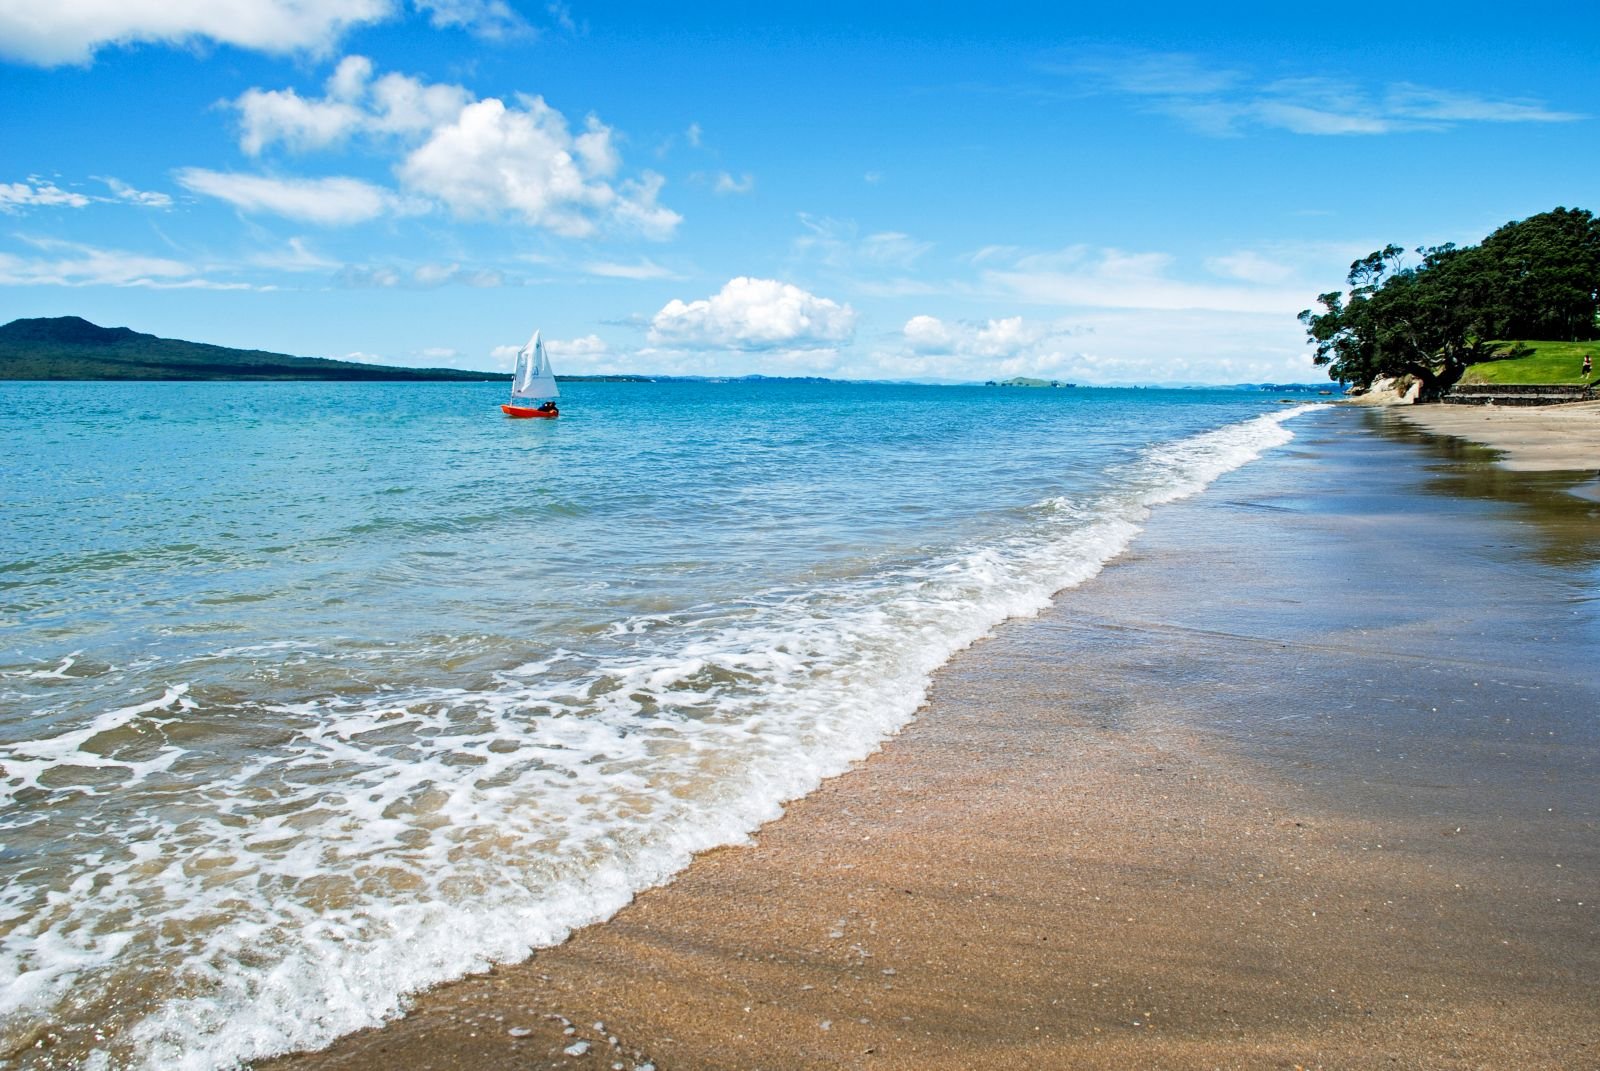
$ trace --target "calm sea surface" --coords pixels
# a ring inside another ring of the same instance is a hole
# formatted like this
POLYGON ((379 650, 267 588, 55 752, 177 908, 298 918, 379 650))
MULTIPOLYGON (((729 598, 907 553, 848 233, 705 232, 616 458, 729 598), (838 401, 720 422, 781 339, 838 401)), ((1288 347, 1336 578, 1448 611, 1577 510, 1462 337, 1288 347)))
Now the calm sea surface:
POLYGON ((555 942, 680 869, 695 851, 742 838, 793 798, 865 755, 914 715, 932 670, 1005 618, 1033 613, 1126 547, 1149 512, 1288 440, 1296 408, 1254 392, 950 388, 791 383, 567 384, 560 421, 508 421, 498 413, 503 384, 0 384, 0 1061, 21 1068, 210 1068, 323 1042, 397 1013, 407 993, 555 942))

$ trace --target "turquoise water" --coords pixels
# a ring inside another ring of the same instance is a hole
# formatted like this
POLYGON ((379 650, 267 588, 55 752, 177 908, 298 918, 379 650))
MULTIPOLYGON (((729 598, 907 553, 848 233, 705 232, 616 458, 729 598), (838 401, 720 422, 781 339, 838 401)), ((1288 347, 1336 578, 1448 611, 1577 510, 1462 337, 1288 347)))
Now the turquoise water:
POLYGON ((253 1056, 312 1046, 397 1013, 407 993, 554 942, 678 871, 695 851, 741 839, 790 800, 871 751, 915 714, 932 670, 1004 619, 1033 613, 1126 547, 1147 513, 1286 441, 1294 413, 1270 396, 1240 392, 987 389, 796 383, 566 384, 560 421, 508 421, 498 413, 503 385, 187 384, 0 384, 0 914, 0 1044, 21 1067, 226 1067, 253 1056))

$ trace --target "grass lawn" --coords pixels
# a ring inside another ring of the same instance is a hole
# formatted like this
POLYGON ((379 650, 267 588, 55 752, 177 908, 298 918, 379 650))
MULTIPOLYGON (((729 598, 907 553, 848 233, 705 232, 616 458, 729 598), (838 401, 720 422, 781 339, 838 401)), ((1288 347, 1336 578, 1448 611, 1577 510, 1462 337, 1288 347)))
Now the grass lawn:
MULTIPOLYGON (((1531 341, 1524 344, 1535 351, 1532 355, 1512 360, 1501 360, 1477 364, 1470 367, 1460 381, 1464 384, 1583 384, 1586 378, 1581 374, 1582 357, 1586 354, 1592 355, 1596 373, 1600 373, 1600 342, 1551 342, 1531 341)), ((1591 373, 1590 382, 1596 378, 1591 373)))

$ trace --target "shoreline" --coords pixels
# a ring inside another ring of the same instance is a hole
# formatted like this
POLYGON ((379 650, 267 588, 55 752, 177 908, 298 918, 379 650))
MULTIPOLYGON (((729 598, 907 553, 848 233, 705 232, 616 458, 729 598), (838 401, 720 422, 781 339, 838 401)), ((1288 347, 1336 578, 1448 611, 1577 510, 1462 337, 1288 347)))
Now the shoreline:
POLYGON ((255 1064, 275 1070, 372 1067, 879 1068, 1304 1066, 1579 1067, 1600 1057, 1597 849, 1597 694, 1590 671, 1596 627, 1563 563, 1594 560, 1600 538, 1582 501, 1553 492, 1528 502, 1462 493, 1451 481, 1472 465, 1388 432, 1376 414, 1337 410, 1296 420, 1296 440, 1185 501, 1160 508, 1131 550, 1036 619, 1011 622, 940 670, 919 718, 872 757, 791 806, 746 846, 716 849, 618 914, 529 959, 422 994, 404 1020, 343 1038, 326 1051, 255 1064))
POLYGON ((1489 447, 1503 454, 1496 463, 1507 470, 1525 472, 1566 471, 1600 473, 1600 402, 1580 402, 1549 406, 1392 405, 1382 409, 1413 426, 1434 434, 1463 439, 1489 447))

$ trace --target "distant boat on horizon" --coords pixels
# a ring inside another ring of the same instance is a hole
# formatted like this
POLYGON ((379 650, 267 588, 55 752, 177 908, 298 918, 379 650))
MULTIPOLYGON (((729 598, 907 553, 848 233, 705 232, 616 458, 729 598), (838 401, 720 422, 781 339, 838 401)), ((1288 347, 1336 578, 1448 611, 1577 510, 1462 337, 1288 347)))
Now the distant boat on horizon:
POLYGON ((509 418, 555 418, 560 415, 555 399, 559 397, 559 390, 542 343, 541 331, 536 330, 529 342, 517 354, 509 402, 500 407, 509 418))

